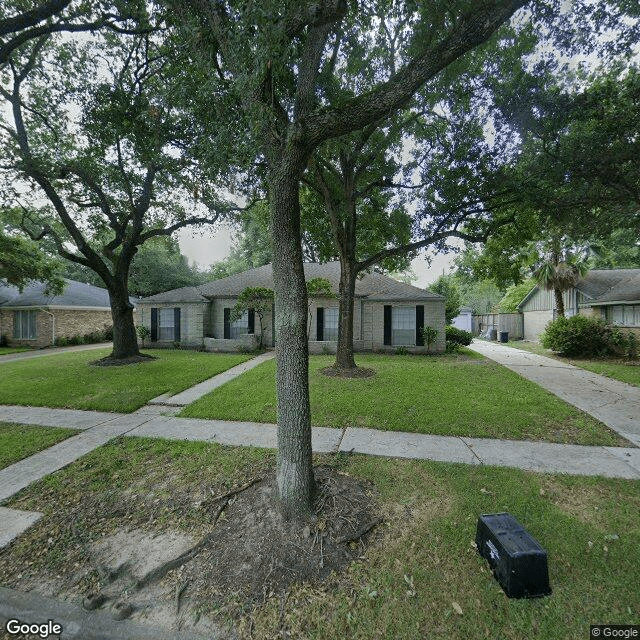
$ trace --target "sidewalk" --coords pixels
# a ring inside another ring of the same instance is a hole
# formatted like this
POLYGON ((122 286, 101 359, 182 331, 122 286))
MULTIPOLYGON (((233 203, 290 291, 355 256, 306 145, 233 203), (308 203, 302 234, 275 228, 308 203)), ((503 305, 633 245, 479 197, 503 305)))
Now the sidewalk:
POLYGON ((640 446, 640 388, 590 372, 561 361, 496 343, 474 339, 470 348, 504 366, 542 387, 568 403, 589 414, 602 422, 635 445, 640 446))

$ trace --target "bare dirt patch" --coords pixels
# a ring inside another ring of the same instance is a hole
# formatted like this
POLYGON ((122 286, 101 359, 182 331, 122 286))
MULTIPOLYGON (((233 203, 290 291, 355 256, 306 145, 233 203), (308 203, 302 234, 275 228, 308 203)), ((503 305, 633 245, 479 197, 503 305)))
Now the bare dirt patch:
POLYGON ((330 377, 353 378, 366 378, 375 376, 376 372, 375 369, 358 367, 352 368, 339 368, 332 366, 321 369, 321 373, 326 376, 330 377))
MULTIPOLYGON (((59 556, 25 570, 24 563, 12 565, 9 552, 0 560, 10 585, 21 590, 32 590, 97 609, 110 610, 114 617, 121 614, 139 622, 202 632, 216 638, 234 635, 230 625, 248 610, 274 596, 280 597, 296 583, 321 583, 364 554, 366 547, 381 536, 377 526, 383 521, 374 485, 325 466, 316 468, 317 491, 314 516, 307 522, 284 521, 276 500, 274 472, 231 489, 222 487, 197 504, 198 516, 192 531, 179 530, 175 523, 162 527, 162 510, 132 518, 134 496, 117 491, 107 509, 112 517, 92 531, 76 531, 74 523, 89 523, 101 507, 93 500, 83 500, 58 519, 57 532, 43 529, 31 544, 37 544, 45 555, 49 549, 59 556)), ((172 497, 182 505, 179 494, 172 497)))

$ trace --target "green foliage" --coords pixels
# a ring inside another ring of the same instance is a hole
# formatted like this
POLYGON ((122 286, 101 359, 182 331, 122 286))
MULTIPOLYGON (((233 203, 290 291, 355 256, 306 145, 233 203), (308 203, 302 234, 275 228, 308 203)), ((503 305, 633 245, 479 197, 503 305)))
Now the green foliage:
POLYGON ((319 277, 311 279, 306 282, 308 296, 311 298, 323 297, 330 298, 335 298, 331 288, 331 284, 329 279, 319 277))
POLYGON ((474 337, 471 333, 451 325, 446 325, 445 330, 446 350, 450 352, 455 351, 461 346, 469 346, 474 337))
POLYGON ((430 350, 431 345, 435 343, 438 335, 438 330, 434 328, 426 325, 423 329, 423 339, 428 351, 430 350))
POLYGON ((56 338, 55 343, 56 346, 61 347, 73 345, 92 344, 110 341, 112 338, 112 327, 106 326, 102 331, 98 330, 84 334, 78 334, 71 336, 60 336, 56 338))
POLYGON ((19 235, 8 235, 2 229, 2 220, 0 220, 0 281, 16 286, 21 290, 30 280, 42 281, 47 283, 49 291, 54 294, 61 294, 65 285, 62 275, 60 261, 52 258, 43 253, 36 243, 19 235))
POLYGON ((450 324, 453 319, 458 315, 462 306, 459 289, 454 276, 450 275, 442 275, 433 283, 427 286, 431 292, 440 294, 446 298, 445 309, 445 316, 446 324, 450 324))
POLYGON ((401 356, 405 356, 409 354, 408 348, 405 346, 400 346, 395 349, 395 355, 401 356))
POLYGON ((144 347, 145 340, 149 338, 151 334, 150 328, 144 325, 138 325, 136 328, 136 332, 138 336, 142 342, 142 346, 144 347))
POLYGON ((637 337, 631 332, 626 332, 599 319, 580 315, 569 318, 560 317, 548 324, 540 338, 542 346, 567 357, 581 357, 588 358, 614 355, 618 356, 637 357, 637 337))
POLYGON ((230 318, 232 322, 237 320, 248 310, 253 309, 255 314, 259 319, 260 330, 258 338, 258 348, 262 349, 263 345, 264 323, 264 318, 265 314, 271 312, 274 301, 274 294, 273 290, 262 287, 248 287, 243 290, 239 296, 235 306, 231 311, 230 318))
POLYGON ((503 313, 511 313, 516 312, 518 306, 535 285, 535 283, 531 278, 519 284, 510 286, 499 303, 499 311, 503 313))

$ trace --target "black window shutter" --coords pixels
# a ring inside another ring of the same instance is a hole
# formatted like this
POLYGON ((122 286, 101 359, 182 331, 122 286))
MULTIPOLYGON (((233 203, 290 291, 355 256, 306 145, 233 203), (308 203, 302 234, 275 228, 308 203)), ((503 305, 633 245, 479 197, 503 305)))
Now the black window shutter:
POLYGON ((179 342, 181 338, 181 309, 177 306, 174 310, 174 341, 179 342))
POLYGON ((416 346, 423 346, 424 344, 423 327, 424 329, 424 305, 416 305, 416 346))
POLYGON ((317 311, 317 333, 316 337, 317 341, 324 341, 324 308, 318 306, 317 311))
POLYGON ((151 331, 150 335, 151 341, 157 341, 158 337, 158 308, 151 308, 151 331))
POLYGON ((249 309, 248 312, 248 334, 254 334, 255 332, 255 313, 254 309, 249 309))
POLYGON ((224 332, 223 336, 225 340, 230 338, 230 308, 224 308, 224 332))
POLYGON ((392 305, 384 305, 384 319, 383 340, 384 345, 392 345, 392 305))

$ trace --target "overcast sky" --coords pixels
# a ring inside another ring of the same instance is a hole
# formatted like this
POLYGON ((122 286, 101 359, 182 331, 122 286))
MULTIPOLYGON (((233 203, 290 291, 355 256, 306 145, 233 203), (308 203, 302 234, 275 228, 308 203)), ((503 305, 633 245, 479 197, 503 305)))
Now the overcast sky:
MULTIPOLYGON (((207 232, 193 231, 186 229, 181 230, 177 235, 182 253, 187 256, 190 262, 195 262, 201 267, 206 267, 228 256, 231 249, 232 231, 230 227, 219 226, 207 232)), ((434 256, 430 267, 422 254, 412 262, 412 268, 418 279, 413 282, 414 286, 423 287, 432 282, 443 273, 443 269, 448 272, 455 254, 440 255, 434 256)))

